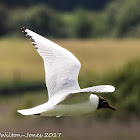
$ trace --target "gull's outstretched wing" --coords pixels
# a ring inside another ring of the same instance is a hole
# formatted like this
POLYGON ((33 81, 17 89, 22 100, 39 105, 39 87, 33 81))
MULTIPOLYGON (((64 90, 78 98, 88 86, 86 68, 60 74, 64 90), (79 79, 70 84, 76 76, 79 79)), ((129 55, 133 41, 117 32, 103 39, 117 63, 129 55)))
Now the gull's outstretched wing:
POLYGON ((46 80, 46 84, 48 91, 48 95, 49 99, 53 96, 60 93, 62 94, 62 93, 66 94, 76 90, 79 90, 80 88, 78 82, 78 76, 81 66, 80 62, 78 60, 72 53, 58 45, 47 39, 30 30, 23 27, 22 30, 23 33, 27 36, 34 46, 39 54, 43 59, 44 61, 45 72, 46 80))
POLYGON ((73 91, 72 93, 86 92, 100 93, 107 93, 114 92, 115 91, 115 87, 111 85, 97 85, 99 86, 95 86, 81 89, 77 91, 73 91))
POLYGON ((110 85, 98 85, 100 86, 95 86, 86 88, 71 92, 71 93, 66 96, 62 98, 62 97, 61 95, 62 100, 59 100, 58 104, 75 104, 87 101, 89 100, 89 96, 93 93, 110 93, 115 91, 115 87, 110 85))

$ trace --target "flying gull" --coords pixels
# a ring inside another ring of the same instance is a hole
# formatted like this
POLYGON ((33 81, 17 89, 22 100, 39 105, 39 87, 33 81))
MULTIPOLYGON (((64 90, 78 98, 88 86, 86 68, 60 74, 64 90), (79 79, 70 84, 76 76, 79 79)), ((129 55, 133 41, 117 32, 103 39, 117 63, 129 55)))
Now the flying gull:
POLYGON ((103 97, 95 95, 94 93, 98 94, 99 93, 108 93, 113 92, 115 91, 115 87, 110 85, 102 85, 90 87, 82 89, 80 87, 78 81, 78 76, 81 66, 80 62, 79 61, 71 52, 47 39, 30 30, 25 27, 21 28, 23 33, 27 36, 34 46, 39 54, 42 58, 44 62, 45 72, 45 79, 48 92, 48 102, 29 109, 19 110, 17 111, 23 115, 37 115, 54 116, 58 117, 63 116, 71 116, 84 114, 93 112, 97 109, 104 108, 108 108, 117 111, 114 107, 110 106, 109 104, 103 97))

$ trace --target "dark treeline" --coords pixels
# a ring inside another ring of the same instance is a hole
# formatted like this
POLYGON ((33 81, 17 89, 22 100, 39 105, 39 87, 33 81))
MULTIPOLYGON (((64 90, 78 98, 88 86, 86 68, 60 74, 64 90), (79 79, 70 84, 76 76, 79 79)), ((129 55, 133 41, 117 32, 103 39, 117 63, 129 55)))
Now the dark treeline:
POLYGON ((21 0, 23 1, 17 0, 1 0, 0 3, 6 5, 10 7, 23 6, 29 6, 39 4, 46 4, 57 10, 64 11, 69 11, 73 10, 78 7, 83 7, 84 9, 97 10, 103 9, 106 4, 111 1, 113 0, 21 0))
MULTIPOLYGON (((119 0, 108 3, 105 8, 99 11, 90 11, 83 8, 76 8, 75 10, 71 11, 64 12, 54 9, 48 5, 44 5, 40 4, 27 7, 21 7, 17 6, 16 8, 10 7, 12 8, 2 5, 0 7, 0 36, 14 36, 19 36, 20 32, 20 28, 24 26, 45 36, 49 36, 63 38, 84 38, 119 37, 140 37, 140 7, 139 9, 140 1, 138 0, 132 0, 134 1, 126 0, 119 0)), ((19 3, 23 3, 20 0, 19 3)))

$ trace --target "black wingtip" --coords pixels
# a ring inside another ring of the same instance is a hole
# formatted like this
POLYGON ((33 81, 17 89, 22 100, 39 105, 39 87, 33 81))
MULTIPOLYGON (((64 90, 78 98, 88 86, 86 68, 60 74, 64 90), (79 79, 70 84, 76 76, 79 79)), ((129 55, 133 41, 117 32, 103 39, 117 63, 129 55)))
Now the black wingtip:
MULTIPOLYGON (((36 41, 31 37, 33 36, 28 35, 28 34, 25 27, 22 27, 21 29, 23 33, 24 33, 26 37, 28 37, 30 41, 31 41, 34 46, 37 44, 33 43, 36 41)), ((38 49, 38 47, 35 48, 38 49)))
POLYGON ((26 35, 27 34, 25 30, 27 29, 24 27, 21 28, 21 29, 24 34, 26 35))
POLYGON ((24 27, 22 27, 21 30, 24 31, 27 29, 24 27))

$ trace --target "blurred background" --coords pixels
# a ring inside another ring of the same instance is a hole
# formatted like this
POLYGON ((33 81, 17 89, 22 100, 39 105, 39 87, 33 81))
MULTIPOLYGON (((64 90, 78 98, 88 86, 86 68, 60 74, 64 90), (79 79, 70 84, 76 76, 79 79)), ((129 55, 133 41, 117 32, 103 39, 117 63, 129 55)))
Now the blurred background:
MULTIPOLYGON (((67 0, 39 0, 41 1, 33 0, 11 0, 0 0, 0 84, 0 133, 8 132, 15 133, 26 134, 27 132, 32 133, 59 132, 63 133, 60 138, 50 138, 48 139, 63 140, 69 140, 73 139, 82 140, 86 139, 125 140, 138 140, 140 136, 139 129, 140 131, 140 7, 139 9, 140 0, 91 0, 67 0), (81 88, 87 87, 95 85, 108 84, 114 85, 116 89, 115 93, 101 94, 100 95, 106 98, 108 102, 118 110, 117 113, 110 110, 98 110, 90 114, 74 117, 64 117, 57 119, 53 117, 27 116, 23 116, 17 113, 18 109, 30 108, 45 102, 47 101, 47 93, 45 85, 45 78, 43 61, 29 41, 19 29, 24 26, 44 36, 67 49, 73 53, 78 58, 82 65, 79 77, 79 81, 81 88)), ((26 138, 18 138, 22 140, 26 138)))

